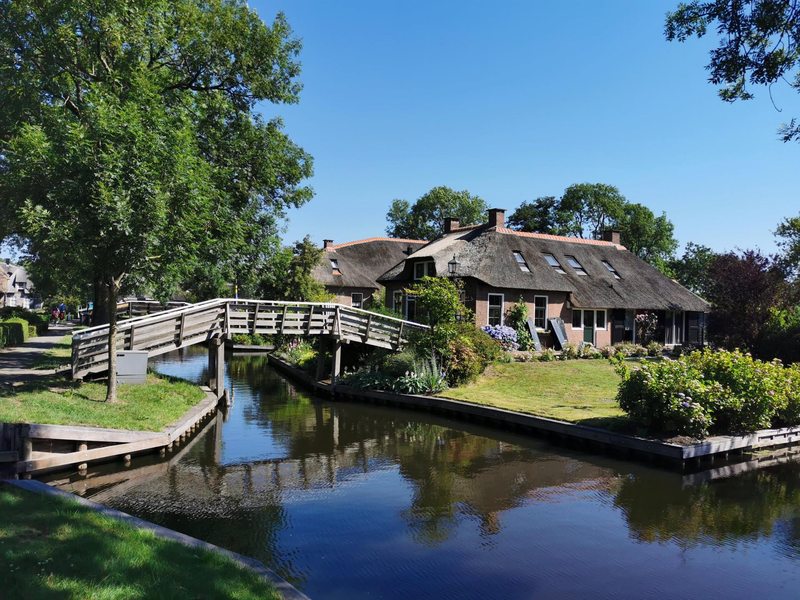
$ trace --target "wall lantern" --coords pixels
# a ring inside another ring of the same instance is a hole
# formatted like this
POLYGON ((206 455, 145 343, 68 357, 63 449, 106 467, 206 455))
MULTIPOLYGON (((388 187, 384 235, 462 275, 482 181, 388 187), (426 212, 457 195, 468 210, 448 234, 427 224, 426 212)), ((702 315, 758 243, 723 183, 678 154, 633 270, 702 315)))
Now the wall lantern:
POLYGON ((456 260, 455 253, 453 259, 448 262, 448 273, 452 276, 457 274, 460 262, 456 260))

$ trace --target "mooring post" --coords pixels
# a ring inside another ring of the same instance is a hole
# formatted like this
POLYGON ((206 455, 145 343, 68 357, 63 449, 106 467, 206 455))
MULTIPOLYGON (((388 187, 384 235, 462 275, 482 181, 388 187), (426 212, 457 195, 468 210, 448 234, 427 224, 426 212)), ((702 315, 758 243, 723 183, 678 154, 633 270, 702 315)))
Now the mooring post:
POLYGON ((342 347, 343 345, 341 340, 337 339, 334 343, 332 353, 331 383, 335 384, 341 373, 341 365, 342 347))
POLYGON ((215 391, 216 395, 219 400, 222 396, 224 391, 224 370, 225 366, 224 357, 224 342, 222 338, 218 338, 218 343, 216 349, 216 358, 215 362, 216 372, 216 381, 217 385, 215 391))

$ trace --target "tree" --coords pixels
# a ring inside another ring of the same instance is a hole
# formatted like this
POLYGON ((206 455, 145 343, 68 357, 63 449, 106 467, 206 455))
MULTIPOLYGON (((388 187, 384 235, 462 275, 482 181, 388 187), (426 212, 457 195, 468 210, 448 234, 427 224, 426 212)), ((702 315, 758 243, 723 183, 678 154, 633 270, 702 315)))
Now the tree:
POLYGON ((783 265, 790 274, 795 277, 800 273, 800 214, 796 217, 786 218, 779 224, 775 234, 779 239, 777 243, 782 252, 781 261, 783 265))
MULTIPOLYGON (((684 42, 689 37, 703 37, 714 23, 719 37, 719 46, 710 52, 711 59, 707 67, 710 73, 709 80, 713 85, 720 85, 719 96, 723 101, 750 100, 753 96, 747 84, 771 86, 783 80, 800 93, 800 72, 797 68, 800 57, 800 3, 796 0, 752 0, 748 2, 729 0, 715 0, 704 2, 695 0, 685 4, 680 4, 677 10, 667 14, 665 32, 667 40, 684 42)), ((783 141, 800 140, 800 125, 794 117, 789 124, 781 125, 779 133, 783 141)))
POLYGON ((788 289, 781 270, 772 259, 756 251, 748 250, 739 254, 732 252, 718 256, 713 261, 709 270, 708 301, 714 306, 709 321, 709 337, 715 344, 730 349, 736 348, 747 349, 760 357, 762 351, 764 338, 771 320, 773 308, 784 306, 788 289))
POLYGON ((309 235, 301 241, 296 241, 293 247, 287 247, 272 255, 267 269, 265 269, 266 277, 260 282, 259 291, 261 297, 272 300, 283 300, 317 302, 329 301, 331 297, 324 285, 318 282, 313 276, 313 271, 322 259, 324 251, 313 244, 309 235))
POLYGON ((668 264, 673 258, 678 243, 674 236, 674 227, 663 212, 658 218, 648 207, 630 202, 612 185, 582 183, 568 187, 560 198, 550 196, 538 198, 531 203, 524 202, 509 218, 509 226, 515 230, 593 239, 599 239, 606 229, 621 229, 621 243, 639 257, 663 272, 669 273, 668 264))
POLYGON ((302 205, 312 196, 312 189, 299 184, 312 174, 312 158, 285 135, 279 118, 266 121, 254 111, 257 102, 296 103, 300 92, 298 55, 301 46, 281 13, 269 27, 240 0, 124 0, 106 3, 77 0, 44 4, 30 0, 0 0, 0 183, 0 215, 7 219, 5 232, 24 238, 34 265, 41 271, 56 270, 63 264, 74 265, 86 281, 93 281, 109 312, 109 371, 107 400, 116 397, 116 300, 124 281, 145 282, 162 296, 210 260, 231 265, 252 239, 263 239, 263 219, 280 218, 287 207, 302 205), (219 254, 208 256, 209 247, 219 254))
POLYGON ((670 262, 669 267, 677 281, 685 287, 704 298, 708 297, 711 281, 710 270, 712 265, 718 256, 711 248, 689 242, 686 246, 683 256, 679 259, 670 262))
POLYGON ((445 218, 450 217, 457 219, 462 227, 481 223, 488 208, 487 204, 480 197, 472 195, 466 190, 457 191, 445 186, 433 187, 428 193, 416 200, 412 206, 407 200, 394 199, 386 218, 390 224, 386 231, 390 237, 411 239, 432 240, 443 232, 445 218))
POLYGON ((472 313, 466 308, 461 300, 461 294, 463 287, 463 280, 455 282, 451 279, 440 277, 423 277, 420 282, 405 289, 405 293, 415 298, 417 307, 421 314, 423 322, 429 325, 429 329, 419 332, 415 345, 430 349, 432 360, 438 356, 440 365, 447 363, 447 349, 449 341, 457 337, 457 324, 461 321, 472 321, 472 313))
POLYGON ((559 228, 559 219, 557 213, 558 201, 555 196, 547 196, 538 198, 530 203, 524 202, 510 215, 507 222, 511 229, 526 232, 550 234, 558 234, 559 228))

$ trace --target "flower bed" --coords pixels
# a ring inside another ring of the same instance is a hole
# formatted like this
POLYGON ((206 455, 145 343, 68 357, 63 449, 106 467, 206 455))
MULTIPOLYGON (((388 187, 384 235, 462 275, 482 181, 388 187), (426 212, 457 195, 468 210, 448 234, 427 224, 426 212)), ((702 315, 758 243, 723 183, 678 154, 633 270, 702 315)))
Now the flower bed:
POLYGON ((695 351, 679 360, 665 359, 659 362, 646 363, 632 370, 622 363, 618 368, 623 378, 617 398, 621 407, 635 423, 648 431, 663 433, 688 435, 699 438, 711 434, 730 434, 766 428, 800 424, 800 364, 786 368, 777 360, 766 364, 738 351, 695 351))

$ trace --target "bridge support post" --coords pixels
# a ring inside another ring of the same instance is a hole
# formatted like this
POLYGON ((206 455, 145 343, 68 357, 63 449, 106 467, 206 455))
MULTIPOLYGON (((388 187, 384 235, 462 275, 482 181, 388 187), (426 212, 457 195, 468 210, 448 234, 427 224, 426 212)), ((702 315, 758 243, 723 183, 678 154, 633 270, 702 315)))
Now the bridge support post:
POLYGON ((316 373, 315 381, 321 381, 324 376, 326 357, 328 344, 328 340, 324 337, 320 337, 318 340, 318 353, 316 373))
POLYGON ((335 384, 336 383, 341 373, 341 366, 342 348, 343 346, 342 341, 337 339, 333 342, 332 357, 331 384, 335 384))
POLYGON ((224 343, 222 337, 217 337, 209 340, 208 366, 209 374, 209 386, 218 398, 221 398, 224 391, 224 343))

